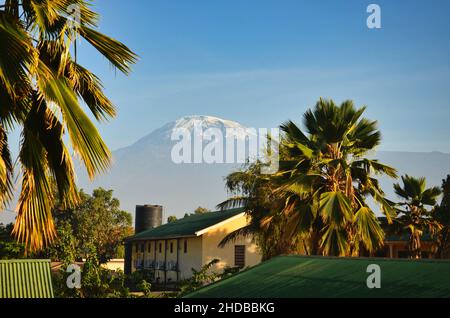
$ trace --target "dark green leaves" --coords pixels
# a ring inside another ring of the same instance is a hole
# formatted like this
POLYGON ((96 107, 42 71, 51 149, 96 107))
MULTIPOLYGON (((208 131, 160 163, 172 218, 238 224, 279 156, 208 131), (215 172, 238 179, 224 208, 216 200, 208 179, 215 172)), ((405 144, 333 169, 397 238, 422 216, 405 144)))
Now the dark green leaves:
POLYGON ((324 192, 320 197, 319 211, 323 218, 325 222, 333 223, 338 226, 342 226, 348 221, 352 221, 352 209, 351 204, 349 200, 343 193, 339 192, 324 192))

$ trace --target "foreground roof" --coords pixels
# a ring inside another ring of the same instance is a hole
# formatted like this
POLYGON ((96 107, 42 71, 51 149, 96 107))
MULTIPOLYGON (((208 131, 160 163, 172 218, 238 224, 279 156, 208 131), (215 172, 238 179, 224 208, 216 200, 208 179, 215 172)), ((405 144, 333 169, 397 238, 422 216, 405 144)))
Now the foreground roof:
POLYGON ((222 211, 210 212, 202 214, 194 215, 183 218, 137 234, 131 237, 127 238, 127 241, 149 239, 158 239, 182 237, 195 236, 199 235, 199 232, 219 223, 227 220, 244 212, 244 208, 238 208, 222 211))
POLYGON ((304 298, 315 297, 320 298, 343 297, 400 297, 450 297, 450 261, 432 260, 386 259, 374 258, 340 258, 293 256, 276 257, 261 264, 220 281, 204 287, 188 295, 188 298, 268 297, 281 298, 304 298), (369 289, 365 283, 371 273, 366 273, 369 264, 379 264, 381 271, 381 289, 369 289))
POLYGON ((50 269, 50 260, 32 260, 27 259, 23 260, 0 260, 0 298, 53 298, 53 292, 50 269))

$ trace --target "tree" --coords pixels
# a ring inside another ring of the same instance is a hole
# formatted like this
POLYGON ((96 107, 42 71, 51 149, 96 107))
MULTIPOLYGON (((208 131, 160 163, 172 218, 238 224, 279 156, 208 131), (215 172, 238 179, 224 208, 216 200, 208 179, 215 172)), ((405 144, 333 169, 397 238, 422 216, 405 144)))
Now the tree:
MULTIPOLYGON (((254 213, 262 233, 273 222, 279 225, 273 227, 283 234, 282 239, 294 248, 301 237, 307 254, 316 255, 358 256, 361 247, 372 253, 383 245, 384 233, 374 213, 366 202, 366 197, 372 197, 378 204, 391 223, 396 211, 385 197, 375 176, 384 174, 396 178, 396 170, 375 160, 365 157, 380 143, 381 135, 377 128, 377 123, 362 117, 365 107, 356 109, 351 101, 346 101, 337 106, 332 100, 319 99, 314 109, 307 111, 304 115, 305 132, 292 121, 288 121, 280 126, 283 133, 280 145, 280 172, 268 177, 266 184, 271 190, 270 202, 265 202, 257 191, 252 190, 244 197, 247 202, 249 198, 259 204, 258 210, 250 206, 249 212, 252 219, 254 213)), ((258 178, 263 182, 267 177, 262 176, 258 178)))
POLYGON ((66 273, 63 268, 59 273, 53 274, 53 278, 56 296, 64 298, 72 297, 91 298, 123 298, 129 296, 129 291, 126 285, 126 278, 122 271, 118 271, 114 272, 102 267, 100 262, 97 257, 98 253, 94 245, 86 246, 87 253, 86 251, 87 258, 85 263, 83 264, 81 272, 81 288, 68 288, 66 282, 67 278, 70 273, 66 273))
POLYGON ((13 238, 12 233, 13 225, 12 223, 5 225, 2 223, 0 223, 0 259, 17 259, 24 258, 25 247, 24 244, 18 242, 13 238))
POLYGON ((435 217, 438 222, 442 225, 442 229, 439 233, 438 240, 438 250, 437 255, 441 258, 450 258, 450 175, 447 175, 446 179, 442 180, 442 190, 443 194, 441 204, 437 209, 435 213, 435 217))
POLYGON ((176 221, 177 219, 177 217, 173 215, 169 216, 168 215, 167 222, 167 223, 171 223, 176 221))
POLYGON ((189 216, 196 215, 200 215, 205 213, 212 212, 208 209, 200 206, 196 208, 193 213, 186 213, 184 214, 184 218, 189 216))
POLYGON ((39 250, 53 241, 57 235, 51 212, 53 199, 49 178, 53 177, 56 181, 61 202, 68 207, 73 206, 79 200, 76 189, 72 157, 68 147, 68 140, 74 153, 80 158, 91 178, 108 168, 111 162, 111 154, 95 126, 81 107, 82 102, 88 106, 96 120, 105 121, 116 115, 114 104, 104 94, 100 79, 76 61, 76 42, 82 39, 89 43, 116 68, 126 74, 130 71, 130 65, 136 61, 136 55, 123 44, 97 31, 98 15, 90 9, 90 4, 83 0, 5 0, 0 7, 0 45, 2 49, 0 55, 0 183, 0 209, 12 200, 14 166, 9 149, 8 134, 14 128, 22 128, 19 157, 21 180, 21 189, 17 209, 18 213, 13 232, 19 241, 25 243, 29 250, 39 250))
POLYGON ((221 260, 217 259, 212 259, 209 263, 205 264, 198 270, 192 269, 192 277, 181 282, 180 285, 180 290, 177 297, 181 297, 207 284, 213 283, 220 275, 211 269, 221 260))
POLYGON ((306 111, 304 118, 305 133, 291 120, 280 126, 284 134, 283 145, 287 152, 287 159, 280 163, 280 172, 275 176, 279 191, 286 197, 286 203, 283 211, 297 220, 297 228, 303 236, 309 237, 309 253, 316 254, 346 256, 358 256, 361 247, 371 253, 383 245, 384 233, 374 213, 366 202, 367 197, 371 197, 378 203, 390 222, 396 211, 386 199, 375 175, 385 175, 396 178, 396 170, 375 160, 367 158, 367 154, 380 144, 381 134, 377 128, 377 122, 362 117, 366 107, 355 108, 352 101, 344 101, 341 105, 337 105, 331 100, 320 99, 313 110, 306 111))
MULTIPOLYGON (((114 257, 123 256, 123 248, 122 243, 124 238, 132 234, 132 219, 131 214, 120 209, 120 203, 118 199, 113 197, 113 190, 106 190, 102 188, 98 188, 93 191, 92 196, 81 193, 82 200, 80 205, 72 211, 72 226, 74 235, 77 239, 79 248, 82 249, 86 246, 92 245, 96 247, 97 255, 100 262, 103 263, 114 257)), ((85 251, 81 250, 81 255, 86 255, 85 251)))
POLYGON ((434 216, 434 210, 427 209, 427 206, 435 206, 437 202, 437 198, 442 193, 438 187, 426 188, 426 182, 425 178, 416 178, 406 175, 401 177, 403 185, 398 184, 394 184, 395 193, 403 200, 397 203, 399 214, 397 220, 409 233, 410 238, 408 246, 411 258, 421 258, 421 238, 424 232, 428 232, 432 235, 436 234, 441 228, 441 226, 434 216))
POLYGON ((197 214, 202 214, 210 212, 212 212, 208 209, 200 206, 198 207, 194 210, 194 214, 199 215, 197 214))
POLYGON ((106 190, 102 188, 98 188, 93 191, 92 196, 80 191, 79 195, 81 199, 78 205, 74 208, 68 209, 64 209, 60 206, 55 207, 53 213, 58 229, 58 237, 50 246, 39 253, 43 257, 49 257, 54 260, 72 263, 73 261, 88 257, 88 253, 95 248, 96 256, 100 263, 104 263, 113 258, 123 258, 124 254, 123 239, 133 234, 131 214, 120 209, 120 203, 118 199, 113 197, 113 190, 106 190))

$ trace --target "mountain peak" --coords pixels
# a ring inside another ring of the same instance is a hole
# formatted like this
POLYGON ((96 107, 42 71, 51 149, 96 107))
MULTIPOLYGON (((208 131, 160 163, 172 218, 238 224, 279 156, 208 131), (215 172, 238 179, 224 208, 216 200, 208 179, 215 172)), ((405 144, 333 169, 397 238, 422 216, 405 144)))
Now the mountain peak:
POLYGON ((223 131, 228 128, 241 128, 245 130, 248 128, 234 121, 224 119, 217 117, 205 115, 189 115, 168 123, 150 133, 139 140, 131 146, 137 146, 142 147, 146 145, 171 145, 171 136, 174 129, 185 128, 192 132, 195 124, 199 125, 204 130, 210 128, 217 128, 223 131))
POLYGON ((234 121, 222 119, 217 117, 204 115, 191 115, 187 116, 177 119, 174 123, 172 129, 181 128, 192 129, 195 123, 201 124, 202 127, 207 128, 213 127, 222 128, 245 128, 244 126, 234 121))

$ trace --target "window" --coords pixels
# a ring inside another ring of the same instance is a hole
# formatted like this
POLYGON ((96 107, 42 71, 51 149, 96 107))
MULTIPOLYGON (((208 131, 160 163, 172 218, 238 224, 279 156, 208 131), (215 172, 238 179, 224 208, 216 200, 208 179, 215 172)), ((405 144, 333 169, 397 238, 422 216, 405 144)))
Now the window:
POLYGON ((144 253, 145 245, 143 242, 141 245, 141 253, 144 253))
POLYGON ((170 245, 170 252, 172 255, 173 251, 173 242, 171 242, 170 245))
POLYGON ((159 243, 159 253, 162 253, 162 243, 159 243))
POLYGON ((235 266, 240 267, 244 267, 245 265, 245 245, 235 245, 235 266))
POLYGON ((187 253, 187 240, 184 240, 184 253, 187 253))
POLYGON ((151 242, 148 242, 148 253, 152 252, 151 251, 151 242))

